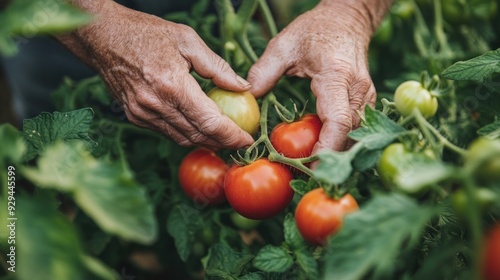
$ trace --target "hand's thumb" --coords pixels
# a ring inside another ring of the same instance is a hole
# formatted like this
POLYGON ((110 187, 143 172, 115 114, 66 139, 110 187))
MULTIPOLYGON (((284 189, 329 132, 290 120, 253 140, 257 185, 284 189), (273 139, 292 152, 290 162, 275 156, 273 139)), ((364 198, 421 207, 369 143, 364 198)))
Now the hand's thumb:
POLYGON ((261 58, 250 68, 247 80, 251 83, 252 87, 250 91, 253 95, 257 98, 265 94, 271 90, 276 84, 282 75, 284 74, 285 68, 284 62, 279 60, 274 56, 268 55, 265 51, 261 58))

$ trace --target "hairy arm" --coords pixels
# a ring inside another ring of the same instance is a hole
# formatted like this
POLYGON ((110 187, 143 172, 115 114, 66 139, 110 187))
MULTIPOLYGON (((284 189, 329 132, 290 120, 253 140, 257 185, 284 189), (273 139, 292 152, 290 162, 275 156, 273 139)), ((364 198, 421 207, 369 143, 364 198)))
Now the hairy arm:
POLYGON ((210 78, 219 87, 234 91, 250 90, 250 84, 236 74, 224 60, 211 51, 193 29, 187 26, 167 21, 157 17, 129 9, 118 4, 111 0, 72 0, 75 5, 95 16, 95 20, 73 32, 59 36, 57 39, 84 62, 96 70, 103 79, 112 95, 122 104, 128 119, 134 124, 161 132, 182 145, 197 145, 218 148, 240 148, 251 144, 253 140, 251 136, 242 130, 233 122, 221 113, 217 105, 206 96, 190 73, 192 69, 205 78, 210 78))

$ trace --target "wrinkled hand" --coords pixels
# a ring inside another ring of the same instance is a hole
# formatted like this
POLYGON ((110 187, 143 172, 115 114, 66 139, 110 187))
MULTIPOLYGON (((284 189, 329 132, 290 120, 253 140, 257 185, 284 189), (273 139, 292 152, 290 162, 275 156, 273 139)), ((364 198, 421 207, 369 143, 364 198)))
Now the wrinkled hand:
POLYGON ((270 41, 264 53, 250 70, 247 78, 252 84, 252 93, 258 97, 269 91, 277 82, 283 74, 288 75, 310 78, 312 90, 317 99, 317 112, 323 123, 320 138, 313 151, 315 153, 322 149, 344 150, 348 144, 347 133, 359 125, 360 119, 356 110, 363 112, 366 104, 373 106, 376 100, 376 95, 374 86, 369 75, 367 63, 367 51, 370 37, 374 29, 367 17, 352 7, 330 6, 321 3, 312 10, 300 16, 270 41))
MULTIPOLYGON (((201 76, 211 79, 219 87, 234 91, 250 90, 250 84, 236 75, 227 63, 208 48, 199 36, 190 27, 166 21, 157 17, 131 10, 110 1, 99 1, 101 5, 98 19, 91 24, 71 34, 60 37, 60 41, 98 71, 113 95, 123 106, 128 119, 134 124, 158 131, 170 137, 181 145, 196 145, 221 148, 240 148, 254 143, 252 137, 241 129, 227 117, 223 115, 215 103, 207 97, 190 73, 191 67, 201 76)), ((87 10, 92 10, 92 4, 82 4, 87 10)))

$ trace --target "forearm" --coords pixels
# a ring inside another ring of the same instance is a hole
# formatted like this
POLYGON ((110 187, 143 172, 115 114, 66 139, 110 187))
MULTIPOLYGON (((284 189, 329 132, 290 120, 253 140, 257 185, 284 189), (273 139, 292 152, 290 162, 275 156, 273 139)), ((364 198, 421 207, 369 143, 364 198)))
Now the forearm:
POLYGON ((72 3, 77 7, 88 13, 94 17, 90 23, 71 32, 59 35, 55 37, 60 43, 92 68, 96 68, 93 57, 94 52, 92 51, 93 47, 92 47, 99 38, 99 31, 103 25, 110 25, 105 22, 110 21, 113 13, 109 12, 113 9, 113 5, 120 6, 112 0, 94 0, 90 1, 86 0, 71 0, 70 2, 72 3))

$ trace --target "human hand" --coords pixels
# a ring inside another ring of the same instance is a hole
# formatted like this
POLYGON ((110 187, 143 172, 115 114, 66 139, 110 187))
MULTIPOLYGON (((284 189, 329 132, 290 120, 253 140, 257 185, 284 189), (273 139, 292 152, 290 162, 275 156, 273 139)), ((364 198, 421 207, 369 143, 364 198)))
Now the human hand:
POLYGON ((253 144, 253 138, 227 117, 223 115, 215 103, 209 99, 189 72, 192 67, 200 76, 211 79, 219 87, 233 91, 244 91, 250 89, 250 84, 236 74, 225 61, 208 48, 194 30, 187 26, 169 22, 157 17, 134 11, 108 0, 94 1, 100 3, 91 3, 83 1, 73 1, 98 17, 93 23, 67 35, 57 38, 65 45, 100 74, 112 95, 122 104, 128 119, 134 124, 158 131, 170 137, 181 145, 189 146, 194 145, 221 148, 239 148, 253 144))
POLYGON ((386 5, 368 4, 378 7, 368 11, 368 6, 361 5, 362 1, 323 1, 312 10, 300 16, 269 42, 268 46, 263 54, 250 70, 247 78, 252 85, 252 93, 258 98, 269 91, 277 82, 283 74, 307 78, 311 78, 311 88, 317 99, 317 112, 323 124, 319 140, 314 147, 313 154, 322 149, 331 149, 340 151, 349 146, 347 133, 358 126, 360 122, 358 111, 363 112, 366 104, 373 106, 376 100, 376 92, 368 72, 367 53, 370 38, 376 26, 389 6, 390 1, 384 0, 375 1, 386 5))

